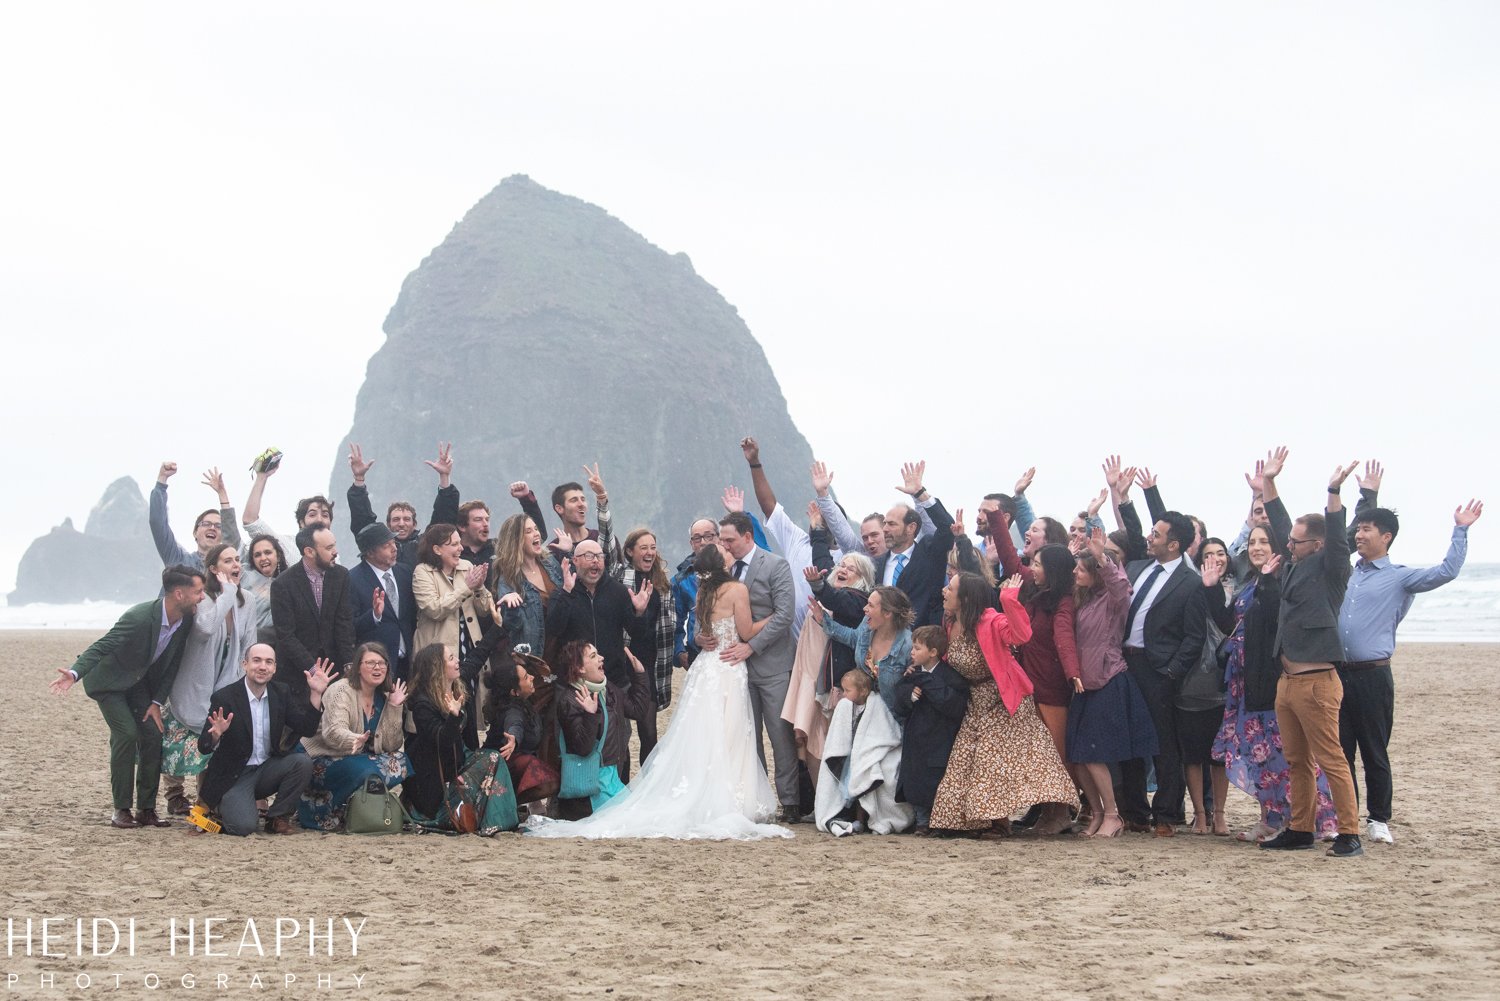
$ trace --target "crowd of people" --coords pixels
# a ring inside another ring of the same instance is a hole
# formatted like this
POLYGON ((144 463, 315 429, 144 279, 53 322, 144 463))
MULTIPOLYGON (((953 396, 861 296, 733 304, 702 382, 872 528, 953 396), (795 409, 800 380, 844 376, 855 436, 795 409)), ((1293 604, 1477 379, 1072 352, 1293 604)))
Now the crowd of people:
MULTIPOLYGON (((351 444, 347 512, 359 559, 340 564, 328 497, 301 498, 290 537, 260 519, 263 496, 280 456, 262 455, 245 508, 237 515, 217 469, 203 477, 220 502, 196 516, 189 547, 171 534, 167 500, 175 463, 162 463, 150 500, 149 525, 164 565, 161 595, 136 606, 51 683, 59 695, 80 681, 109 726, 113 827, 170 826, 160 814, 206 816, 228 834, 353 829, 362 796, 397 796, 411 829, 485 834, 594 815, 631 783, 631 721, 649 783, 655 748, 685 754, 658 733, 657 716, 672 704, 675 675, 711 655, 716 664, 745 666, 742 694, 703 684, 692 697, 745 700, 765 812, 837 835, 865 832, 1005 838, 1025 829, 1035 836, 1231 835, 1224 812, 1231 785, 1257 800, 1259 822, 1236 836, 1270 851, 1309 848, 1322 839, 1339 858, 1363 853, 1361 837, 1391 843, 1394 636, 1414 597, 1457 577, 1481 502, 1460 505, 1444 563, 1417 570, 1390 561, 1400 519, 1379 500, 1380 463, 1337 467, 1311 511, 1294 517, 1276 486, 1289 453, 1274 448, 1246 474, 1248 515, 1228 543, 1199 519, 1168 508, 1152 473, 1106 459, 1103 490, 1071 518, 1036 515, 1027 496, 1035 471, 977 502, 974 534, 926 488, 924 462, 901 468, 906 503, 853 521, 834 496, 831 470, 815 462, 805 524, 780 504, 754 438, 741 441, 758 516, 734 486, 722 493, 723 514, 687 526, 688 555, 669 573, 652 528, 637 527, 618 539, 600 467, 551 490, 554 532, 527 482, 509 485, 517 509, 493 532, 485 500, 460 501, 449 445, 427 462, 439 481, 426 528, 411 503, 395 500, 378 520, 365 483, 373 462, 351 444), (1343 503, 1343 485, 1355 474, 1360 494, 1351 518, 1343 503)), ((785 836, 752 811, 712 836, 785 836)))

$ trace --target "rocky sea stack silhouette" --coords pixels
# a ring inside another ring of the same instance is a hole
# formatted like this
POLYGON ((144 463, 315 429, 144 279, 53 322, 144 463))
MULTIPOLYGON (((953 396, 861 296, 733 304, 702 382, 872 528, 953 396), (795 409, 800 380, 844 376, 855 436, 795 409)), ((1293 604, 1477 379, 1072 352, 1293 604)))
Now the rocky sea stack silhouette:
POLYGON ((686 254, 668 254, 598 207, 513 175, 480 200, 406 280, 385 324, 386 342, 369 361, 349 434, 334 459, 330 495, 341 498, 349 482, 347 441, 357 442, 377 461, 367 483, 378 514, 394 499, 411 500, 425 520, 436 481, 422 460, 434 456, 438 440, 454 442, 456 483, 464 499, 483 498, 492 510, 492 532, 519 508, 506 492, 510 481, 527 480, 540 499, 551 530, 559 526, 548 501, 552 486, 582 479, 582 463, 600 461, 619 535, 638 525, 653 526, 665 553, 681 556, 692 519, 723 514, 717 498, 726 484, 750 487, 737 442, 748 433, 759 438, 788 511, 798 518, 812 494, 805 474, 812 451, 794 423, 766 356, 735 309, 694 270, 686 254))
POLYGON ((90 513, 82 533, 76 530, 70 518, 37 539, 27 549, 18 565, 15 590, 9 595, 8 604, 15 606, 41 602, 66 604, 89 600, 134 603, 152 599, 160 590, 162 568, 149 532, 146 501, 134 479, 124 476, 110 484, 90 513))

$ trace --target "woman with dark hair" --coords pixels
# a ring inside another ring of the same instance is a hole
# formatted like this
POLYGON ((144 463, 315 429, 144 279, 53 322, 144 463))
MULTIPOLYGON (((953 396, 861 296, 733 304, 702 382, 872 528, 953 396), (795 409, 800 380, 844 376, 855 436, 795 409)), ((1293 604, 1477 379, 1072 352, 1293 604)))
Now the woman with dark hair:
POLYGON ((517 514, 506 520, 501 526, 496 543, 492 580, 497 605, 517 611, 506 615, 506 621, 511 630, 511 649, 524 643, 534 655, 541 656, 545 646, 544 622, 546 606, 552 595, 562 584, 561 568, 546 548, 540 528, 526 514, 517 514))
POLYGON ((647 667, 647 675, 655 710, 637 721, 640 761, 644 762, 657 744, 656 714, 671 704, 676 614, 664 565, 659 557, 655 534, 646 528, 637 528, 626 534, 622 559, 608 571, 634 595, 649 583, 652 590, 644 611, 640 613, 641 629, 629 638, 628 648, 638 661, 647 667))
POLYGON ((874 589, 866 603, 862 620, 858 626, 852 629, 838 622, 817 603, 812 604, 810 613, 834 641, 854 649, 854 667, 870 678, 874 687, 893 714, 896 687, 910 662, 912 609, 908 596, 896 587, 882 586, 874 589))
POLYGON ((1023 562, 1030 562, 1044 545, 1053 544, 1067 546, 1070 537, 1068 527, 1048 516, 1040 516, 1035 519, 1023 534, 1024 547, 1020 555, 1023 562))
POLYGON ((323 711, 318 733, 303 740, 303 748, 313 760, 313 774, 298 806, 298 823, 306 829, 334 831, 342 829, 349 799, 372 776, 379 776, 389 790, 399 786, 410 772, 410 763, 404 751, 403 708, 407 695, 406 685, 391 673, 388 652, 381 643, 367 642, 356 649, 351 670, 329 686, 323 697, 323 711))
MULTIPOLYGON (((1225 635, 1210 615, 1203 649, 1197 662, 1179 682, 1174 706, 1180 753, 1194 814, 1191 829, 1194 834, 1230 835, 1224 814, 1228 784, 1223 759, 1213 757, 1213 745, 1224 721, 1225 671, 1219 660, 1219 651, 1225 635), (1209 769, 1213 800, 1211 822, 1205 802, 1203 769, 1209 769)), ((1210 537, 1200 543, 1194 563, 1205 581, 1211 577, 1219 579, 1218 592, 1209 589, 1207 605, 1228 606, 1233 593, 1227 548, 1221 539, 1210 537)))
MULTIPOLYGON (((469 693, 468 702, 474 703, 481 664, 469 655, 484 637, 484 623, 499 619, 493 596, 484 585, 490 568, 483 562, 476 566, 462 558, 463 544, 458 530, 452 525, 439 524, 428 527, 418 543, 418 564, 413 570, 412 590, 418 613, 413 645, 419 650, 434 643, 452 648, 465 668, 461 679, 469 693)), ((479 747, 477 712, 465 713, 464 743, 471 749, 479 747)))
POLYGON ((260 534, 252 538, 248 551, 249 566, 242 569, 240 587, 254 596, 256 601, 256 616, 257 642, 275 646, 276 636, 271 611, 270 586, 275 577, 287 569, 287 561, 279 540, 274 535, 260 534))
POLYGON ((979 832, 979 836, 1002 836, 1009 831, 1009 817, 1038 803, 1078 804, 1076 789, 1035 709, 1031 683, 1009 650, 1031 639, 1031 622, 1019 599, 1020 577, 1012 576, 1000 590, 1000 612, 990 606, 991 590, 981 577, 969 573, 952 576, 943 591, 943 606, 949 626, 948 662, 971 684, 970 699, 931 811, 930 828, 979 832))
POLYGON ((627 655, 633 669, 630 689, 609 683, 604 674, 604 658, 592 644, 574 640, 559 649, 555 668, 563 689, 556 703, 557 727, 562 749, 568 754, 587 759, 600 745, 598 791, 588 797, 558 797, 556 810, 561 820, 578 820, 589 816, 625 789, 618 775, 629 759, 629 719, 638 718, 653 707, 645 668, 627 648, 627 655))
POLYGON ((402 785, 404 802, 413 821, 420 827, 438 830, 468 830, 486 836, 518 827, 517 807, 509 773, 498 750, 485 749, 468 751, 465 746, 466 719, 474 713, 469 690, 461 679, 457 651, 443 644, 430 644, 420 648, 412 660, 405 745, 412 772, 402 785))
POLYGON ((543 736, 547 729, 533 702, 536 684, 531 672, 513 660, 503 660, 490 669, 486 715, 490 722, 484 747, 500 751, 509 768, 518 804, 541 801, 555 794, 558 787, 558 771, 541 758, 543 736))
POLYGON ((196 608, 179 667, 163 715, 162 789, 170 815, 186 815, 192 806, 185 794, 185 778, 202 774, 209 758, 198 750, 200 734, 209 712, 212 693, 243 677, 242 654, 256 642, 256 599, 239 587, 242 573, 237 544, 219 543, 206 551, 204 596, 196 608))
MULTIPOLYGON (((1281 669, 1273 648, 1279 622, 1281 590, 1277 574, 1285 541, 1274 537, 1269 526, 1256 526, 1250 531, 1246 553, 1250 571, 1229 602, 1223 599, 1218 572, 1211 567, 1202 574, 1212 621, 1226 634, 1225 701, 1222 726, 1211 751, 1224 762, 1227 780, 1259 801, 1261 818, 1257 824, 1236 836, 1239 840, 1257 842, 1272 839, 1290 823, 1290 769, 1284 754, 1274 702, 1281 669)), ((1319 838, 1330 839, 1337 834, 1337 818, 1326 779, 1318 768, 1316 822, 1319 838)))
POLYGON ((1067 719, 1067 757, 1091 802, 1092 816, 1084 837, 1114 838, 1123 832, 1124 824, 1118 813, 1109 766, 1116 762, 1154 757, 1158 749, 1156 732, 1142 693, 1127 671, 1120 642, 1131 599, 1131 585, 1121 565, 1106 554, 1104 534, 1095 527, 1086 540, 1087 548, 1077 559, 1073 575, 1076 643, 1082 685, 1072 699, 1067 719))

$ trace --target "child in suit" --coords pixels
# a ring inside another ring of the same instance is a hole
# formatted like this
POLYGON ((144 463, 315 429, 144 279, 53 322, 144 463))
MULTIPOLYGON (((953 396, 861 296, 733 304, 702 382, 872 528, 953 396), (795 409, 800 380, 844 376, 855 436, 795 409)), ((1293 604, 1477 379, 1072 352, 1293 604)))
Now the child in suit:
POLYGON ((897 799, 911 805, 915 814, 915 835, 927 836, 931 806, 947 766, 949 755, 968 704, 969 683, 943 659, 947 649, 947 636, 939 626, 922 626, 912 633, 912 662, 897 684, 893 708, 904 727, 897 799))

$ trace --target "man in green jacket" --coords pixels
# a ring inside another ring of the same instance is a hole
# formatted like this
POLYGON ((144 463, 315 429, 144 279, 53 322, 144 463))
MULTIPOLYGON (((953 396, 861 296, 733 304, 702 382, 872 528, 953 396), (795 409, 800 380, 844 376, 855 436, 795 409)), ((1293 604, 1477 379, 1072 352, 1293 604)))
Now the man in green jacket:
POLYGON ((163 596, 129 608, 112 629, 79 656, 71 668, 58 668, 59 677, 50 684, 51 692, 61 696, 81 680, 86 694, 95 700, 111 732, 110 748, 111 785, 114 809, 111 825, 123 829, 170 826, 158 817, 155 808, 162 756, 162 706, 172 688, 196 607, 204 596, 203 570, 180 564, 167 567, 162 574, 163 596), (136 813, 130 813, 132 783, 135 788, 136 813))

